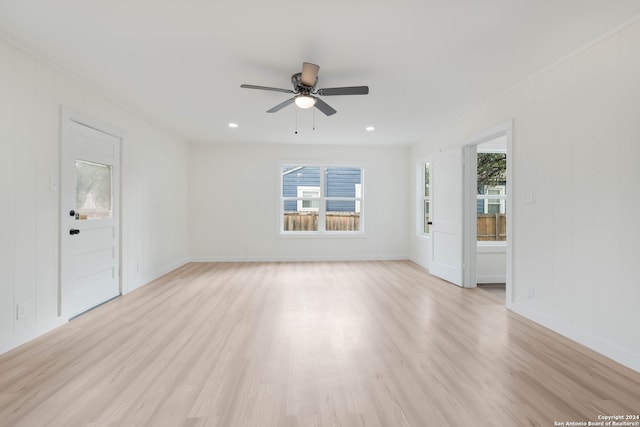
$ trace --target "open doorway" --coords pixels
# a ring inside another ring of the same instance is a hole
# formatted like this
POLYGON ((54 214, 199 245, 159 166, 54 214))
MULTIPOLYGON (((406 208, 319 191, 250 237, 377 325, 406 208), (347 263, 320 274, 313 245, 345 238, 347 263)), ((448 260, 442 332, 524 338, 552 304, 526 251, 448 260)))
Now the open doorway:
POLYGON ((506 300, 506 262, 507 214, 506 210, 507 204, 506 190, 507 186, 506 166, 507 160, 507 153, 506 134, 492 140, 476 145, 477 176, 476 183, 477 192, 476 197, 477 227, 476 274, 478 287, 499 297, 504 301, 506 300))
POLYGON ((477 287, 499 297, 508 307, 511 296, 510 273, 512 228, 510 215, 511 191, 510 181, 511 173, 511 160, 509 156, 511 144, 511 123, 490 130, 471 140, 464 148, 465 165, 464 172, 464 191, 465 231, 464 235, 465 287, 477 287))

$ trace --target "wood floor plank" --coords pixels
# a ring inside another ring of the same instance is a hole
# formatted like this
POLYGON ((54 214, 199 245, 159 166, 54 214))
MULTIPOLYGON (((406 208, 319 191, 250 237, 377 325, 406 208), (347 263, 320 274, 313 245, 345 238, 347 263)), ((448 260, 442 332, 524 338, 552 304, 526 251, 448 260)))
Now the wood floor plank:
POLYGON ((506 310, 499 298, 479 289, 462 289, 428 275, 426 271, 408 261, 368 262, 190 263, 126 296, 118 298, 21 347, 0 356, 0 426, 368 426, 457 426, 461 425, 548 426, 557 421, 597 421, 598 415, 640 413, 640 374, 506 310))

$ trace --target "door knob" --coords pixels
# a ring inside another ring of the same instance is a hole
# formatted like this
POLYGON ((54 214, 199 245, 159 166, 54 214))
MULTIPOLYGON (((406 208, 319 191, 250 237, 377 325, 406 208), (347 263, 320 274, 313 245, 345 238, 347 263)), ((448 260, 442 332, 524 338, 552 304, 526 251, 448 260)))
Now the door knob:
POLYGON ((80 233, 80 230, 78 229, 70 229, 69 234, 72 235, 76 235, 80 233))
POLYGON ((75 210, 70 210, 69 215, 73 217, 77 214, 76 213, 75 210))

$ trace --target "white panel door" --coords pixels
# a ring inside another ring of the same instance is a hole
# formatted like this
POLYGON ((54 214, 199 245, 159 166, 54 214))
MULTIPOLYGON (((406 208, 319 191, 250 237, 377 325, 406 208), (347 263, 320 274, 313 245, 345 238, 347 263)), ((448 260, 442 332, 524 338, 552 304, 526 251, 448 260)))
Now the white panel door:
POLYGON ((61 158, 61 314, 69 318, 88 310, 120 294, 119 265, 119 166, 120 138, 80 123, 66 116, 63 120, 63 132, 61 158))
POLYGON ((463 246, 462 233, 463 229, 462 216, 463 189, 462 184, 462 148, 455 148, 436 155, 431 163, 431 189, 432 193, 431 222, 432 258, 429 269, 431 274, 442 278, 457 285, 462 287, 463 267, 463 246))

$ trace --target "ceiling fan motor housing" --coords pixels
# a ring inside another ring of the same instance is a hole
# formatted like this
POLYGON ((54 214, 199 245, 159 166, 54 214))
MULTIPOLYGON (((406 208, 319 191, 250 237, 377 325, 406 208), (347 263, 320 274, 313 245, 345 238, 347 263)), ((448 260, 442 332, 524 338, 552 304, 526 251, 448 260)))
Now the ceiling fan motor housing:
POLYGON ((312 93, 317 83, 317 76, 313 86, 307 86, 302 83, 301 78, 302 73, 296 73, 291 76, 291 81, 295 91, 299 93, 304 95, 308 95, 312 93))

